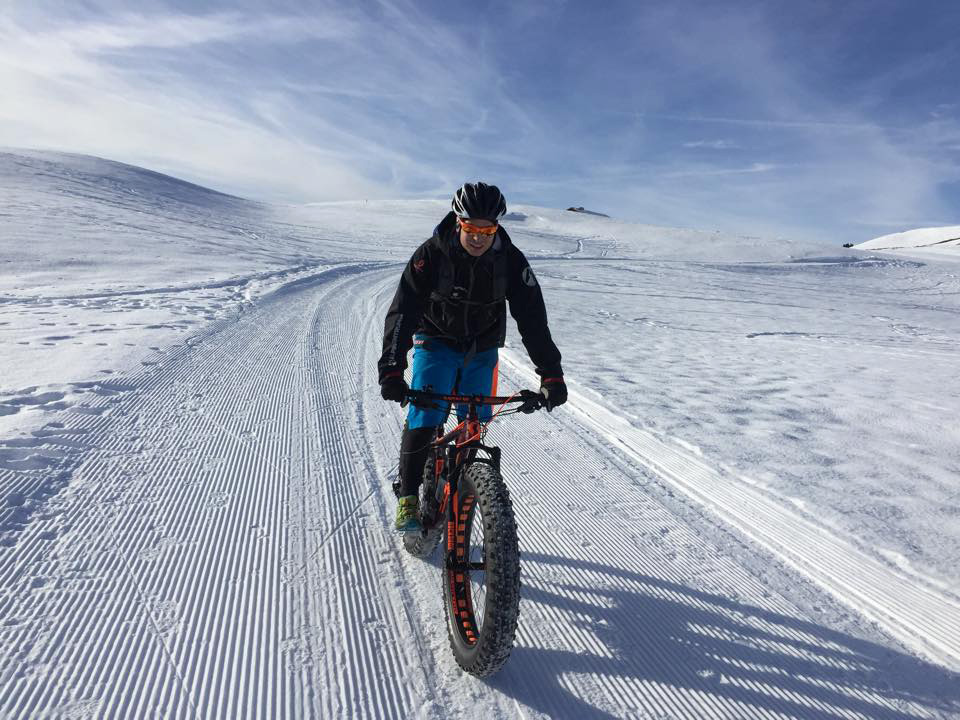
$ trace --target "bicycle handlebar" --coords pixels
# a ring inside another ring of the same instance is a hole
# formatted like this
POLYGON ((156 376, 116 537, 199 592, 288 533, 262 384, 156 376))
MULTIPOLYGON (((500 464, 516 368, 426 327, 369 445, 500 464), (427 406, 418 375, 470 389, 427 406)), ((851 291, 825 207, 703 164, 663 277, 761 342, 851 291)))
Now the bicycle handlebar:
POLYGON ((524 403, 518 410, 525 413, 531 413, 545 406, 544 405, 545 397, 539 392, 524 389, 511 396, 491 396, 446 394, 415 390, 407 390, 404 402, 400 403, 403 407, 409 401, 416 405, 426 402, 439 402, 470 405, 505 405, 509 403, 524 403))

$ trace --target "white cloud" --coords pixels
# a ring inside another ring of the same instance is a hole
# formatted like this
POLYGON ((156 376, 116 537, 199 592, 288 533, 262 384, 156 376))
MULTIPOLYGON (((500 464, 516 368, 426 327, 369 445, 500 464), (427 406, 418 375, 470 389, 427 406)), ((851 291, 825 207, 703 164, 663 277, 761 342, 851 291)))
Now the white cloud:
POLYGON ((155 17, 132 14, 121 16, 109 23, 93 23, 41 34, 36 37, 37 41, 70 48, 75 52, 96 53, 119 49, 144 48, 174 48, 235 40, 280 42, 311 38, 339 38, 351 33, 350 25, 337 18, 328 18, 326 22, 313 21, 305 23, 302 18, 268 17, 249 17, 234 13, 220 13, 206 16, 176 15, 155 17))
MULTIPOLYGON (((460 63, 466 45, 427 19, 414 5, 381 1, 374 15, 329 3, 283 17, 230 13, 196 16, 173 13, 154 15, 121 14, 70 23, 0 21, 0 144, 87 152, 166 170, 224 189, 271 197, 322 200, 403 194, 411 189, 459 184, 467 158, 483 155, 474 138, 495 131, 482 113, 469 112, 469 125, 455 121, 456 103, 498 112, 498 123, 512 123, 534 138, 537 129, 523 109, 498 90, 499 81, 494 64, 479 57, 469 57, 472 83, 465 87, 460 63)), ((493 145, 484 162, 515 161, 493 145)))
POLYGON ((745 167, 727 168, 707 168, 703 167, 699 168, 674 171, 665 173, 664 177, 679 178, 706 177, 716 176, 750 174, 771 172, 781 167, 780 165, 768 163, 761 163, 757 162, 745 167))
MULTIPOLYGON (((117 9, 121 0, 89 0, 79 3, 39 0, 0 21, 0 145, 43 147, 90 153, 151 167, 230 192, 268 199, 325 200, 448 192, 467 178, 494 178, 513 198, 559 205, 588 205, 624 217, 667 224, 749 228, 749 220, 800 229, 884 217, 944 217, 941 183, 957 179, 958 124, 949 107, 937 107, 938 118, 907 130, 886 126, 854 103, 834 102, 779 50, 778 31, 760 11, 701 8, 686 14, 672 6, 642 8, 622 18, 639 48, 658 63, 625 63, 618 47, 615 59, 579 47, 585 65, 582 78, 537 75, 502 52, 501 21, 537 30, 543 17, 553 22, 564 7, 549 0, 484 24, 442 22, 411 0, 372 0, 368 3, 285 0, 268 15, 257 0, 238 0, 231 11, 192 15, 171 11, 164 0, 144 0, 138 13, 117 9)), ((566 52, 565 43, 543 52, 566 52)), ((573 50, 578 36, 564 35, 573 50)))
POLYGON ((945 157, 944 148, 956 142, 958 125, 941 106, 939 121, 904 127, 873 111, 869 98, 889 98, 905 79, 922 83, 924 72, 947 61, 942 51, 936 60, 928 54, 911 62, 901 62, 885 76, 878 68, 868 94, 860 88, 846 88, 842 95, 806 64, 797 62, 783 47, 783 29, 762 4, 745 11, 697 6, 695 13, 668 6, 641 16, 639 42, 652 54, 662 53, 663 66, 678 69, 672 81, 688 93, 687 113, 656 105, 640 109, 640 117, 702 136, 685 142, 688 148, 721 149, 701 137, 717 126, 742 146, 750 147, 755 164, 731 170, 727 160, 689 167, 681 157, 662 162, 663 196, 675 191, 690 202, 692 213, 708 207, 719 218, 750 217, 810 231, 834 226, 842 234, 862 220, 898 217, 920 219, 948 215, 942 185, 960 179, 957 161, 945 157), (683 179, 683 187, 673 188, 670 181, 683 179))
POLYGON ((700 148, 705 149, 719 150, 736 149, 740 147, 738 143, 729 140, 721 139, 716 140, 703 140, 684 142, 683 147, 696 149, 700 148))
POLYGON ((266 43, 349 37, 350 24, 331 17, 305 22, 296 18, 250 18, 234 14, 196 17, 181 15, 153 17, 126 14, 109 22, 82 23, 36 33, 7 21, 0 25, 0 85, 5 99, 0 108, 0 143, 13 146, 44 147, 91 153, 166 170, 219 187, 256 193, 267 186, 275 197, 322 197, 332 199, 382 194, 383 190, 336 155, 332 148, 266 129, 256 118, 236 112, 217 90, 207 92, 203 81, 163 68, 126 68, 138 58, 134 50, 146 48, 179 49, 229 41, 266 43))

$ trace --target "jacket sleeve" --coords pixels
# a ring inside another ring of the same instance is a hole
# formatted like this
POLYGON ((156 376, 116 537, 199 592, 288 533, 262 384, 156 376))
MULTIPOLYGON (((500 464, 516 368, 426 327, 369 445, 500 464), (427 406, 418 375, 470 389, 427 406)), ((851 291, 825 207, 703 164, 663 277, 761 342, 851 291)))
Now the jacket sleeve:
POLYGON ((516 322, 524 345, 541 378, 561 377, 563 373, 561 365, 561 354, 551 337, 542 292, 538 282, 523 253, 513 245, 508 265, 509 274, 508 278, 507 297, 511 314, 516 322))
POLYGON ((423 243, 414 253, 404 270, 391 305, 386 315, 383 342, 383 351, 378 364, 378 374, 381 382, 389 375, 401 373, 407 366, 406 356, 412 345, 413 334, 418 326, 426 303, 434 286, 433 278, 434 274, 427 243, 423 243))

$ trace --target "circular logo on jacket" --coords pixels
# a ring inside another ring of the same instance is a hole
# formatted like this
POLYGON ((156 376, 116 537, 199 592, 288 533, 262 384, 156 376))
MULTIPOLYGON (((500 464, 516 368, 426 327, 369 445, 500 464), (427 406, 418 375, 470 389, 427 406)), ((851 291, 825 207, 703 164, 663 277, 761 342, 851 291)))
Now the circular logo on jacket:
POLYGON ((537 286, 537 281, 535 276, 531 268, 528 266, 523 269, 522 273, 522 277, 523 281, 527 286, 532 287, 537 286))

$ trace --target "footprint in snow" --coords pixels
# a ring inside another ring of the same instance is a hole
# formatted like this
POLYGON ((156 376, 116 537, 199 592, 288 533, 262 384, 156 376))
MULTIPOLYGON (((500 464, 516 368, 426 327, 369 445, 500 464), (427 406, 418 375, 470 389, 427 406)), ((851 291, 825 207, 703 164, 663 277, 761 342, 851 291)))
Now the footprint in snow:
POLYGON ((227 505, 230 499, 230 494, 225 491, 219 491, 211 494, 208 499, 206 505, 209 510, 217 510, 221 509, 227 505))
POLYGON ((310 667, 315 663, 309 646, 306 641, 296 638, 289 638, 281 642, 280 648, 286 670, 292 674, 297 674, 302 670, 310 667))
POLYGON ((173 600, 163 600, 153 599, 147 609, 152 619, 155 632, 161 635, 168 635, 176 631, 180 624, 180 609, 178 603, 173 600))
POLYGON ((49 717, 63 718, 71 720, 91 720, 101 716, 102 699, 97 698, 95 699, 85 699, 72 701, 60 706, 52 711, 49 717))

